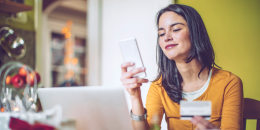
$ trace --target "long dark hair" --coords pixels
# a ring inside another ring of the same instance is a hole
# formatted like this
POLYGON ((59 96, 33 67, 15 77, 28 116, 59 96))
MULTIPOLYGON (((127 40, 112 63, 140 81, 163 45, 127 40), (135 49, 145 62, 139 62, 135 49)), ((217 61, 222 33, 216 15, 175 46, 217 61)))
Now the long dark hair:
MULTIPOLYGON (((195 58, 198 60, 202 67, 199 73, 198 74, 198 78, 200 74, 205 68, 210 70, 215 65, 215 56, 214 51, 212 46, 206 29, 202 19, 198 12, 193 8, 189 6, 177 4, 172 4, 160 10, 157 15, 157 26, 158 28, 160 16, 164 13, 167 12, 174 12, 179 15, 183 17, 186 21, 188 25, 190 36, 191 45, 191 49, 189 55, 185 60, 187 64, 195 58)), ((159 36, 157 38, 157 55, 158 71, 158 75, 155 81, 160 80, 158 79, 162 78, 161 83, 170 98, 175 102, 179 103, 179 102, 182 98, 182 88, 181 84, 183 81, 182 77, 177 69, 175 61, 167 58, 160 47, 158 42, 159 36)))

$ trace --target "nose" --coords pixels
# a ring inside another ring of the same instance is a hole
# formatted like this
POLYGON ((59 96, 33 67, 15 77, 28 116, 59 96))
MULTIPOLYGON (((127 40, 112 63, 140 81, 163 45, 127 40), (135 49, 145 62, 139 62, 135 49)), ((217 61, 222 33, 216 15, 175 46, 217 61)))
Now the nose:
POLYGON ((165 36, 165 40, 164 38, 165 42, 167 42, 173 40, 172 34, 169 32, 167 32, 165 36))

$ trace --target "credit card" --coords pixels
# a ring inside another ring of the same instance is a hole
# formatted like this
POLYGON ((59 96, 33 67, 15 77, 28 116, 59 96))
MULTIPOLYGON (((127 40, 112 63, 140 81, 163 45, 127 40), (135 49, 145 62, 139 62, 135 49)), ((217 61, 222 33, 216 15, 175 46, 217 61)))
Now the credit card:
POLYGON ((211 102, 209 101, 186 101, 182 100, 181 102, 180 100, 180 110, 181 120, 191 120, 193 116, 199 116, 203 117, 207 120, 209 120, 211 115, 211 102))

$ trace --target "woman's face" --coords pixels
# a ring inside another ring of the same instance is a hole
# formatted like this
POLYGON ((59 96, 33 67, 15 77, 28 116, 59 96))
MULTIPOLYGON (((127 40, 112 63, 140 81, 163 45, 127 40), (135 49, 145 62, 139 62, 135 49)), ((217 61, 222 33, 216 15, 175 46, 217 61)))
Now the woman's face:
POLYGON ((159 44, 164 53, 168 58, 168 59, 175 60, 175 62, 179 61, 180 60, 185 60, 188 56, 191 48, 191 44, 189 35, 189 31, 188 26, 186 22, 183 17, 173 12, 168 11, 168 12, 163 13, 159 19, 158 32, 159 40, 159 44))

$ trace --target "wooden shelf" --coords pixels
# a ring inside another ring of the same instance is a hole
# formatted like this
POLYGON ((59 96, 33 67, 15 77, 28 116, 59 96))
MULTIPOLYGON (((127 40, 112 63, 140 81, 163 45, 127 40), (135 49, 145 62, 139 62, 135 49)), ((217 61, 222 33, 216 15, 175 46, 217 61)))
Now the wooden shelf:
POLYGON ((7 0, 0 0, 0 12, 11 13, 17 13, 19 12, 32 10, 32 6, 30 6, 26 5, 11 1, 7 0))

